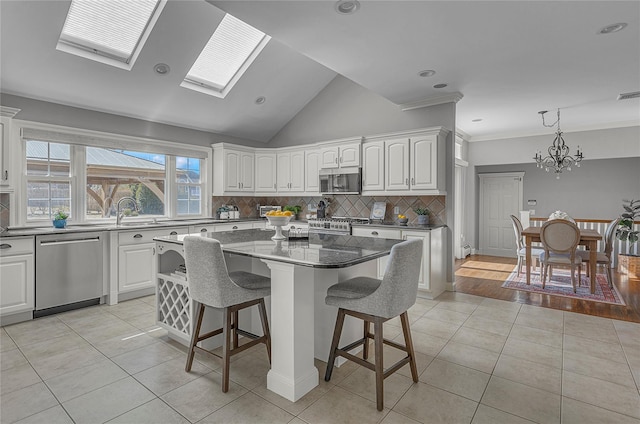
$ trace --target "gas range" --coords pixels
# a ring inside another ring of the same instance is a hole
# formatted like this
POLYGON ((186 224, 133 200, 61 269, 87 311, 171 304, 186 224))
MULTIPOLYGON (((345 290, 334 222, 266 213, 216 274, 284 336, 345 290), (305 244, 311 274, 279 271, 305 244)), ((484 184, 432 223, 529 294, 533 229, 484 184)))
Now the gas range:
POLYGON ((351 234, 351 227, 353 223, 362 224, 367 224, 370 222, 369 218, 349 217, 343 217, 335 216, 331 218, 310 219, 308 222, 310 232, 341 235, 347 235, 351 234))

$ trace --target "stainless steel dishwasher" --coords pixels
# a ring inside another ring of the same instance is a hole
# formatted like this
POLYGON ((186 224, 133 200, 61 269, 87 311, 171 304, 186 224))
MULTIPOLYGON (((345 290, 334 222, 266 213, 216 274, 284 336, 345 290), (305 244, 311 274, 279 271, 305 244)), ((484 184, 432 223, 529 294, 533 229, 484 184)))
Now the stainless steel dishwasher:
POLYGON ((35 256, 36 266, 35 281, 35 305, 34 318, 92 305, 99 304, 103 291, 103 252, 104 248, 103 233, 74 233, 37 236, 35 256))

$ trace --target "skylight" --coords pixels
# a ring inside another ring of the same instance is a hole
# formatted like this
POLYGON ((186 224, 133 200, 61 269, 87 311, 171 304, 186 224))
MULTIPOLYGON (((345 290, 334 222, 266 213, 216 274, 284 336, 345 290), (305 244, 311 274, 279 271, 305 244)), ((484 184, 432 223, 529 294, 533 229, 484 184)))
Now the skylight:
POLYGON ((270 39, 267 35, 227 13, 190 70, 181 86, 219 97, 224 98, 229 91, 249 67, 270 39))
POLYGON ((167 0, 72 0, 70 7, 57 47, 59 50, 129 70, 131 69, 142 47, 165 4, 167 0))

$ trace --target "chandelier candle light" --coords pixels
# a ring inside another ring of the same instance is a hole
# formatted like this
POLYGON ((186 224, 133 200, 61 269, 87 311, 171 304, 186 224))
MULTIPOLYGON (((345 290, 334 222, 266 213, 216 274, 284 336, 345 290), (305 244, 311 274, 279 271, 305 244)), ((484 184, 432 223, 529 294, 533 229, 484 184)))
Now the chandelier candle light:
POLYGON ((540 151, 537 151, 534 158, 538 168, 543 168, 548 172, 552 168, 556 175, 556 179, 559 179, 561 174, 564 169, 571 171, 571 167, 575 164, 579 168, 583 157, 579 144, 577 150, 575 157, 569 155, 569 147, 565 144, 560 127, 560 109, 557 110, 557 121, 552 124, 547 125, 544 120, 544 115, 548 111, 541 111, 537 113, 542 114, 543 126, 548 127, 552 127, 557 124, 556 136, 552 144, 548 149, 549 155, 543 158, 540 151))

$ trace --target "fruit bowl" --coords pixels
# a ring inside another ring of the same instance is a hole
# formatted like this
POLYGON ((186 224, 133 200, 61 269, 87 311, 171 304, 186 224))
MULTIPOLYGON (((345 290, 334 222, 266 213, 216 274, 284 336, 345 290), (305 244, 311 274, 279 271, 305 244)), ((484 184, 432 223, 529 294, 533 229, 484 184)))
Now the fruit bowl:
POLYGON ((407 225, 408 221, 408 218, 399 218, 398 221, 400 225, 407 225))
POLYGON ((266 216, 268 220, 270 225, 272 225, 275 229, 275 235, 270 239, 275 240, 284 240, 286 237, 282 233, 282 227, 288 224, 292 217, 293 216, 276 216, 270 215, 272 216, 266 216))

